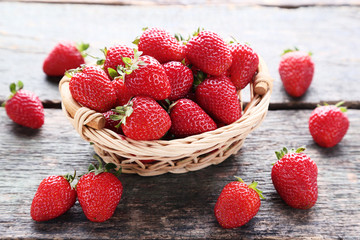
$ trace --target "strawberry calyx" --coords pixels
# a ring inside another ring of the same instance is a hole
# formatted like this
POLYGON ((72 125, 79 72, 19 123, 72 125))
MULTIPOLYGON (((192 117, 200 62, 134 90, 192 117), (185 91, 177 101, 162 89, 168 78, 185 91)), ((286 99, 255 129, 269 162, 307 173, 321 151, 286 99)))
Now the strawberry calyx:
POLYGON ((122 61, 124 62, 125 66, 118 65, 116 70, 119 75, 118 78, 125 79, 125 75, 129 75, 130 74, 141 66, 144 66, 148 64, 139 59, 143 52, 138 50, 134 48, 134 57, 133 59, 128 57, 122 57, 122 61))
MULTIPOLYGON (((285 49, 281 55, 282 56, 286 54, 286 53, 300 51, 300 49, 295 46, 294 47, 292 50, 291 48, 285 49)), ((308 55, 311 56, 314 54, 312 52, 308 52, 308 55)))
MULTIPOLYGON (((334 105, 332 105, 338 108, 339 108, 340 111, 344 113, 347 112, 347 108, 344 106, 340 106, 342 105, 346 102, 342 101, 339 102, 334 105)), ((328 103, 324 103, 324 105, 322 105, 318 104, 317 107, 326 106, 332 106, 330 105, 328 103)))
MULTIPOLYGON (((24 85, 22 81, 18 81, 17 83, 11 83, 9 87, 10 89, 11 94, 10 95, 7 100, 11 99, 19 90, 23 89, 24 85)), ((6 101, 4 101, 1 105, 1 107, 5 107, 6 103, 6 101)))
POLYGON ((133 102, 130 100, 128 103, 122 106, 118 106, 114 109, 111 110, 117 114, 110 115, 110 119, 114 121, 121 121, 114 127, 119 128, 123 123, 125 126, 126 122, 126 118, 130 116, 133 112, 133 102))
POLYGON ((104 165, 103 166, 102 160, 97 154, 93 155, 94 159, 95 159, 98 161, 98 165, 97 166, 91 163, 89 166, 88 170, 88 174, 89 173, 93 172, 96 175, 106 172, 110 172, 114 174, 114 175, 118 177, 121 173, 121 168, 118 168, 120 169, 116 171, 117 166, 113 163, 107 163, 104 165))
MULTIPOLYGON (((251 181, 253 182, 249 185, 247 186, 252 189, 258 194, 261 199, 265 199, 266 198, 262 195, 263 191, 262 191, 257 188, 258 182, 254 181, 251 181)), ((235 176, 235 177, 237 180, 238 181, 244 183, 244 181, 239 177, 235 176)))
POLYGON ((303 147, 300 147, 296 149, 293 148, 289 150, 285 147, 279 151, 275 151, 275 153, 277 157, 278 160, 282 159, 286 154, 291 153, 300 153, 304 151, 305 151, 306 147, 305 146, 301 146, 303 147))
POLYGON ((83 58, 87 57, 89 54, 88 55, 85 51, 89 48, 90 44, 82 42, 78 43, 76 43, 76 47, 77 49, 81 54, 83 58))
POLYGON ((75 73, 81 72, 87 67, 86 64, 81 64, 80 67, 73 69, 71 69, 65 72, 65 76, 69 77, 67 78, 72 78, 75 73))
POLYGON ((71 184, 76 178, 76 170, 74 170, 74 174, 72 175, 68 173, 64 175, 61 176, 63 177, 69 182, 70 186, 71 184))

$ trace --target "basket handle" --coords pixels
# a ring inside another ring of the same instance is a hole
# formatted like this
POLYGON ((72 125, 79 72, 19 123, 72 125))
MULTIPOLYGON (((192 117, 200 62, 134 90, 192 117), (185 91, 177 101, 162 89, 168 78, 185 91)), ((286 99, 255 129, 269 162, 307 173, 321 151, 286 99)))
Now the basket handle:
POLYGON ((254 89, 255 93, 259 95, 265 95, 269 90, 272 91, 273 79, 270 75, 266 64, 262 57, 259 56, 259 60, 258 73, 255 77, 254 84, 255 88, 254 89))
MULTIPOLYGON (((61 95, 62 101, 63 106, 68 113, 71 117, 72 118, 74 118, 79 109, 84 108, 75 101, 72 96, 69 87, 70 78, 64 76, 61 80, 59 84, 59 90, 61 95)), ((97 114, 97 115, 93 117, 90 121, 86 123, 87 126, 98 130, 104 128, 106 122, 104 116, 101 114, 97 114)))

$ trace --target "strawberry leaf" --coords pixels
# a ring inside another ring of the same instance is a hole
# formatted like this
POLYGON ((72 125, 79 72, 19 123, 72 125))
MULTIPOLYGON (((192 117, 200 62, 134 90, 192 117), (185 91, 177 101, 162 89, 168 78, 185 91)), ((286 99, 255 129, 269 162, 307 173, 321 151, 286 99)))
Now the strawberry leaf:
POLYGON ((116 70, 112 68, 109 68, 107 69, 109 74, 112 79, 114 79, 119 76, 119 74, 116 70))

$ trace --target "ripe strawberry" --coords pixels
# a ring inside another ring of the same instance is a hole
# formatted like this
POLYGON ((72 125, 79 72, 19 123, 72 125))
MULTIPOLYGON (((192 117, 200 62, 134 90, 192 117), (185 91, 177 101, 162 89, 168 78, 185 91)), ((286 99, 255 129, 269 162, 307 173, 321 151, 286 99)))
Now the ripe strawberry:
POLYGON ((328 105, 323 106, 319 106, 313 110, 309 119, 309 129, 312 136, 315 142, 320 146, 329 148, 334 146, 340 142, 345 135, 349 127, 349 122, 348 117, 343 113, 348 110, 344 107, 339 106, 344 103, 342 101, 334 106, 328 105))
POLYGON ((75 203, 76 199, 76 192, 74 188, 73 189, 70 183, 75 179, 75 173, 73 177, 69 174, 64 176, 50 176, 44 179, 40 184, 36 192, 31 205, 31 209, 30 213, 33 220, 38 221, 45 221, 53 219, 63 214, 69 210, 75 203))
POLYGON ((212 77, 207 79, 203 82, 197 87, 195 92, 196 96, 196 101, 214 120, 222 122, 226 124, 230 124, 234 122, 242 116, 240 103, 237 95, 235 86, 232 83, 229 78, 225 76, 220 77, 212 77))
POLYGON ((16 123, 29 128, 37 129, 41 127, 44 123, 44 111, 43 106, 39 98, 33 93, 29 91, 23 89, 23 84, 20 80, 17 85, 13 82, 10 86, 11 96, 4 104, 6 112, 9 118, 16 123))
POLYGON ((148 55, 153 57, 161 63, 165 63, 169 61, 182 61, 185 57, 184 45, 177 41, 177 39, 165 30, 160 28, 151 28, 144 31, 141 36, 138 43, 138 47, 139 51, 142 51, 144 55, 148 55))
POLYGON ((118 121, 112 120, 110 116, 116 114, 113 110, 109 110, 109 111, 103 113, 103 115, 105 118, 106 123, 105 124, 105 128, 107 128, 117 133, 122 133, 120 125, 119 127, 116 126, 120 123, 119 119, 118 121))
POLYGON ((163 65, 164 68, 169 80, 171 87, 171 93, 168 99, 172 101, 177 100, 186 96, 186 95, 190 90, 192 86, 193 82, 193 75, 191 70, 180 62, 172 61, 163 65))
POLYGON ((225 74, 230 67, 232 62, 232 57, 231 52, 229 48, 222 38, 217 34, 213 32, 207 31, 201 31, 198 35, 191 38, 186 45, 185 49, 186 57, 191 63, 197 67, 202 71, 211 75, 219 76, 225 74))
POLYGON ((85 57, 84 51, 88 49, 89 45, 83 43, 77 45, 71 42, 58 42, 55 46, 50 52, 44 61, 43 66, 43 70, 46 75, 51 76, 63 76, 66 71, 72 69, 79 67, 83 64, 85 64, 84 55, 85 57))
POLYGON ((307 90, 312 82, 314 71, 314 64, 311 58, 311 54, 301 52, 296 49, 295 51, 290 50, 286 50, 283 55, 280 62, 279 67, 279 72, 283 85, 285 89, 288 94, 294 97, 299 97, 303 95, 307 90))
POLYGON ((117 206, 121 199, 123 188, 121 181, 112 173, 108 171, 116 167, 114 163, 107 164, 103 167, 100 158, 99 161, 99 167, 95 167, 92 163, 89 167, 89 171, 80 178, 76 186, 78 196, 78 200, 86 217, 91 221, 96 222, 103 222, 107 220, 112 216, 115 211, 117 206))
POLYGON ((131 138, 135 140, 154 140, 159 139, 164 136, 169 129, 171 125, 171 121, 169 116, 165 110, 153 99, 149 97, 137 96, 132 99, 129 104, 121 107, 116 107, 115 111, 118 115, 111 116, 113 120, 117 121, 121 120, 121 126, 123 131, 126 136, 131 138))
POLYGON ((220 225, 224 228, 232 228, 239 227, 245 224, 251 220, 257 213, 259 209, 261 204, 260 197, 263 199, 262 192, 256 188, 258 183, 253 181, 250 185, 244 183, 241 178, 237 178, 239 181, 234 181, 227 184, 223 189, 217 201, 214 209, 216 218, 220 225))
POLYGON ((115 106, 117 100, 116 93, 110 80, 104 71, 100 67, 94 66, 85 66, 81 71, 73 74, 70 81, 69 86, 72 97, 79 103, 84 106, 92 109, 99 112, 105 112, 109 110, 115 106))
POLYGON ((191 100, 187 99, 180 99, 174 103, 170 108, 170 112, 171 124, 170 132, 177 137, 186 137, 192 135, 199 134, 205 132, 214 130, 217 128, 216 124, 206 112, 202 109, 196 103, 191 100))
POLYGON ((134 96, 148 96, 153 98, 156 100, 162 100, 168 98, 171 92, 171 88, 169 80, 162 65, 154 58, 150 56, 142 56, 137 60, 135 56, 134 62, 139 61, 140 63, 137 69, 133 70, 127 75, 125 75, 125 84, 130 93, 134 96))
POLYGON ((291 207, 301 209, 309 209, 316 203, 318 194, 317 181, 317 176, 318 170, 315 162, 302 152, 306 148, 298 148, 297 150, 293 149, 289 151, 285 148, 279 152, 275 152, 279 160, 273 165, 271 176, 274 187, 282 199, 291 207))
POLYGON ((132 96, 132 95, 128 90, 123 80, 121 79, 116 78, 111 82, 116 93, 117 99, 115 106, 120 106, 125 105, 129 101, 132 96))
POLYGON ((103 51, 105 56, 104 67, 105 72, 106 72, 109 77, 109 78, 113 79, 117 76, 116 72, 117 68, 119 65, 124 67, 126 63, 122 62, 124 57, 130 58, 134 58, 134 50, 128 46, 119 44, 111 47, 108 49, 105 48, 103 51))
POLYGON ((232 55, 232 64, 230 70, 230 76, 231 80, 237 89, 242 89, 246 87, 250 83, 254 76, 258 68, 259 62, 258 55, 254 52, 252 48, 244 44, 236 43, 229 45, 232 55))

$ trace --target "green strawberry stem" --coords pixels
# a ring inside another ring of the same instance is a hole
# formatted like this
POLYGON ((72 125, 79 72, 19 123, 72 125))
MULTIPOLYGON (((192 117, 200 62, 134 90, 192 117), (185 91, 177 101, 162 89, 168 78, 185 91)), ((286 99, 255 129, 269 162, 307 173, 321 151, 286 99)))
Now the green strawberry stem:
MULTIPOLYGON (((341 102, 336 103, 334 106, 340 109, 341 112, 347 112, 347 108, 343 106, 340 105, 342 105, 346 102, 343 101, 339 101, 341 102)), ((329 104, 325 102, 325 103, 322 104, 324 105, 318 104, 317 103, 317 107, 325 106, 329 106, 329 104)))
MULTIPOLYGON (((95 154, 94 156, 93 154, 94 160, 95 158, 98 162, 98 166, 95 165, 91 163, 89 166, 88 171, 89 173, 92 172, 96 175, 100 174, 104 172, 111 172, 116 169, 117 166, 113 163, 107 163, 104 165, 103 166, 102 160, 99 156, 95 154)), ((114 176, 119 176, 121 173, 121 168, 114 173, 116 175, 114 176)))
MULTIPOLYGON (((289 48, 290 49, 285 49, 281 55, 281 56, 286 54, 287 53, 291 52, 300 51, 298 47, 297 49, 296 45, 293 49, 289 48)), ((308 52, 308 55, 311 56, 314 54, 312 52, 308 52)))
POLYGON ((300 147, 296 149, 292 148, 293 149, 289 150, 285 147, 279 151, 275 151, 275 153, 277 157, 278 160, 282 159, 283 157, 284 156, 289 153, 300 153, 304 151, 305 151, 306 147, 305 146, 301 146, 303 147, 300 147))
POLYGON ((117 114, 110 115, 110 119, 114 121, 120 121, 118 125, 114 126, 118 128, 122 125, 120 124, 126 124, 126 118, 130 116, 133 112, 133 107, 132 109, 133 104, 134 103, 130 100, 128 104, 122 106, 118 106, 114 109, 111 109, 117 114))
POLYGON ((125 66, 118 65, 117 69, 116 69, 121 79, 125 79, 125 75, 129 75, 130 74, 141 66, 144 66, 148 64, 143 61, 142 61, 139 59, 142 54, 142 51, 138 51, 135 47, 134 49, 134 58, 132 59, 128 57, 122 57, 122 61, 124 62, 125 66))
POLYGON ((90 55, 85 52, 89 47, 90 45, 87 43, 82 42, 80 43, 76 43, 76 47, 83 57, 84 58, 88 56, 88 55, 90 55))
MULTIPOLYGON (((18 91, 22 89, 23 89, 24 85, 22 81, 19 80, 17 83, 11 83, 10 86, 10 91, 11 93, 9 97, 8 96, 8 100, 12 98, 17 92, 18 91)), ((6 103, 6 101, 4 101, 1 105, 1 107, 5 107, 6 103)))
POLYGON ((68 174, 62 176, 70 183, 72 183, 76 177, 76 170, 74 170, 74 174, 72 175, 68 173, 68 174))
MULTIPOLYGON (((249 185, 247 186, 252 189, 258 194, 261 199, 265 199, 266 198, 262 195, 262 191, 257 188, 258 182, 254 181, 249 185)), ((244 183, 244 181, 239 177, 235 176, 235 177, 237 180, 238 181, 244 183)))

